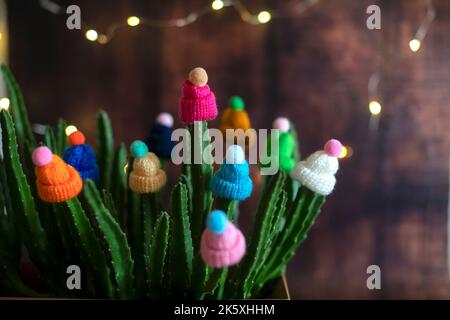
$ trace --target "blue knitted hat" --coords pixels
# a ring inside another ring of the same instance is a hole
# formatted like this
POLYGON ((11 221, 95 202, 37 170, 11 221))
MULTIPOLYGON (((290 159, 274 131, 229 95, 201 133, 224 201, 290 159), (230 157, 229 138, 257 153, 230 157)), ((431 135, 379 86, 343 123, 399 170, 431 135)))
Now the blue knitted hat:
POLYGON ((249 176, 249 166, 245 159, 243 149, 237 145, 231 145, 227 151, 226 160, 210 181, 210 187, 213 194, 217 197, 234 200, 245 200, 251 195, 253 184, 249 176))
POLYGON ((88 179, 97 180, 99 172, 95 154, 92 148, 88 145, 84 143, 85 141, 84 135, 80 131, 76 131, 69 136, 68 139, 70 146, 63 154, 63 160, 77 170, 83 180, 88 179))
POLYGON ((176 142, 171 140, 171 137, 173 129, 173 118, 170 114, 166 113, 162 113, 158 115, 155 123, 152 127, 148 136, 145 141, 151 151, 161 158, 169 159, 171 156, 171 152, 176 142))

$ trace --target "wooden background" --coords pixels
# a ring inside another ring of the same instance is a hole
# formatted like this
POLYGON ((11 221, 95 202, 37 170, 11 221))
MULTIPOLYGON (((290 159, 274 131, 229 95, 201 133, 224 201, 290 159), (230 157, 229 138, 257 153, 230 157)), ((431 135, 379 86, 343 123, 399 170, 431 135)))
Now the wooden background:
MULTIPOLYGON (((408 48, 408 43, 425 16, 425 0, 323 0, 302 16, 275 20, 266 25, 256 26, 244 24, 233 10, 229 9, 201 18, 198 22, 185 28, 120 30, 113 42, 103 46, 86 41, 80 32, 65 29, 65 16, 55 16, 39 8, 38 1, 9 0, 10 48, 11 66, 23 88, 32 121, 52 125, 61 116, 88 133, 88 142, 95 143, 95 114, 100 107, 111 114, 117 140, 128 143, 145 135, 156 114, 162 111, 177 113, 182 81, 193 66, 203 66, 208 70, 211 84, 221 108, 232 94, 245 98, 254 128, 268 128, 275 116, 289 116, 300 133, 302 154, 308 154, 320 148, 329 137, 336 137, 354 149, 354 156, 342 161, 337 186, 308 238, 289 267, 287 273, 293 298, 450 298, 450 287, 447 263, 447 216, 450 139, 450 0, 434 0, 437 14, 420 51, 414 55, 408 48), (367 80, 374 70, 381 70, 380 97, 384 107, 378 129, 373 135, 369 134, 369 114, 367 108, 367 80), (365 27, 366 9, 371 3, 381 6, 382 30, 372 32, 365 27), (372 264, 380 265, 382 273, 382 291, 369 291, 366 287, 366 267, 372 264)), ((155 18, 181 17, 209 2, 200 0, 130 1, 102 0, 58 1, 62 4, 77 4, 81 6, 83 23, 103 31, 110 23, 134 14, 155 18)), ((252 12, 267 8, 289 11, 291 1, 244 1, 252 12)), ((246 223, 250 220, 257 196, 242 205, 246 223)))

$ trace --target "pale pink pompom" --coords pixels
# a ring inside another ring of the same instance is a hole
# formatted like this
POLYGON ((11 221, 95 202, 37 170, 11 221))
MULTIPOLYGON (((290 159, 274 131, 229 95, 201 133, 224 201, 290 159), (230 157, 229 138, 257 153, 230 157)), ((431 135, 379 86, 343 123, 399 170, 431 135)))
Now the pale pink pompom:
POLYGON ((214 233, 207 229, 203 232, 201 240, 201 256, 205 263, 214 268, 222 268, 238 264, 240 262, 246 251, 246 243, 245 238, 241 231, 229 222, 224 232, 219 234, 214 233))
POLYGON ((278 117, 280 118, 276 118, 273 123, 273 127, 274 129, 278 129, 282 132, 287 132, 290 128, 290 123, 288 119, 284 117, 278 117))
POLYGON ((341 154, 342 150, 342 145, 339 140, 333 139, 332 139, 325 143, 324 150, 327 155, 331 157, 337 157, 341 154))
POLYGON ((44 166, 48 164, 52 161, 53 155, 51 151, 48 147, 42 146, 35 149, 32 154, 32 160, 35 165, 39 167, 44 166))
POLYGON ((156 123, 163 125, 167 127, 173 127, 174 120, 171 114, 170 114, 166 112, 163 112, 159 114, 156 119, 156 123))

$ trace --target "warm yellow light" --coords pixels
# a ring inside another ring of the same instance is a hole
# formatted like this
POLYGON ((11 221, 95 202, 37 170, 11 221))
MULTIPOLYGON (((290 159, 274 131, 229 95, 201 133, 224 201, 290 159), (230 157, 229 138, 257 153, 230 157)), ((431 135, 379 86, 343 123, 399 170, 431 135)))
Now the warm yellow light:
POLYGON ((103 44, 101 45, 108 43, 109 40, 107 36, 102 34, 101 33, 98 37, 98 43, 103 44))
POLYGON ((65 132, 66 136, 70 136, 73 132, 79 131, 78 130, 74 125, 70 125, 66 127, 65 132))
POLYGON ((127 19, 127 23, 128 25, 133 27, 139 25, 140 23, 140 19, 136 16, 132 16, 127 19))
POLYGON ((353 154, 353 149, 349 146, 342 146, 342 150, 340 155, 337 157, 341 159, 346 158, 350 158, 353 154))
POLYGON ((223 8, 224 6, 224 2, 221 0, 214 0, 211 5, 212 9, 217 10, 219 10, 223 8))
POLYGON ((126 174, 128 170, 128 164, 125 164, 124 169, 123 167, 125 174, 126 174))
POLYGON ((2 33, 0 31, 0 41, 2 38, 2 33))
POLYGON ((10 105, 10 100, 7 98, 5 97, 0 99, 0 110, 8 110, 10 105))
POLYGON ((343 158, 346 158, 348 154, 348 148, 346 146, 342 146, 342 150, 339 156, 337 157, 341 159, 343 158))
POLYGON ((88 40, 92 41, 96 41, 98 38, 98 34, 95 30, 91 29, 92 30, 88 30, 85 35, 88 40))
POLYGON ((271 20, 271 16, 270 12, 266 11, 262 11, 258 14, 257 18, 259 22, 259 23, 264 24, 270 21, 271 20))
POLYGON ((422 42, 418 39, 413 39, 409 42, 409 46, 411 50, 411 51, 416 52, 420 49, 421 43, 422 42))
POLYGON ((377 101, 375 100, 371 100, 369 104, 369 111, 370 111, 372 115, 377 115, 381 113, 382 108, 381 104, 377 101))

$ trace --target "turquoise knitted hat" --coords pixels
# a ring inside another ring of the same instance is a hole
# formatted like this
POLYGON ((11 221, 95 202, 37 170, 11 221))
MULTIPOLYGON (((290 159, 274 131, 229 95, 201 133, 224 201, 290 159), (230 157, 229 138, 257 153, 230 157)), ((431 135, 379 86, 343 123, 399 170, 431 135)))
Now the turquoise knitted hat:
POLYGON ((237 145, 233 145, 228 148, 226 155, 226 160, 210 181, 210 187, 213 194, 217 197, 233 200, 245 200, 251 195, 253 184, 249 176, 249 166, 245 159, 243 149, 237 145))

